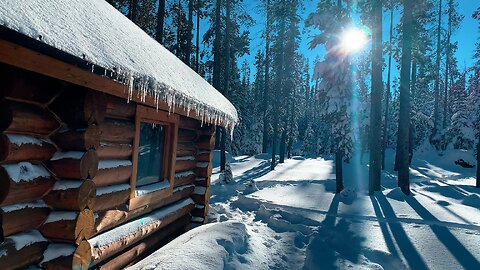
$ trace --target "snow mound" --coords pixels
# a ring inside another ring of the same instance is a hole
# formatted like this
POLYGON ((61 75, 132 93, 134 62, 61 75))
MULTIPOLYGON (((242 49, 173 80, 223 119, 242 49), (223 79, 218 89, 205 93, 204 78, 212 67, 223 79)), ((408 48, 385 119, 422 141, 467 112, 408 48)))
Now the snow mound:
POLYGON ((351 204, 357 197, 357 192, 356 188, 348 187, 347 187, 340 192, 340 195, 341 201, 347 204, 351 204))
POLYGON ((402 190, 398 187, 389 191, 386 195, 386 197, 399 201, 405 201, 408 196, 403 193, 402 190))
POLYGON ((480 209, 480 196, 476 194, 471 194, 463 199, 462 202, 465 205, 470 206, 475 208, 480 209))
POLYGON ((233 262, 237 261, 240 256, 246 252, 248 245, 248 237, 247 230, 244 224, 237 222, 221 222, 204 225, 191 230, 174 240, 151 255, 128 269, 133 270, 140 270, 167 269, 171 270, 180 269, 188 269, 192 270, 199 269, 225 269, 226 266, 231 266, 233 262))

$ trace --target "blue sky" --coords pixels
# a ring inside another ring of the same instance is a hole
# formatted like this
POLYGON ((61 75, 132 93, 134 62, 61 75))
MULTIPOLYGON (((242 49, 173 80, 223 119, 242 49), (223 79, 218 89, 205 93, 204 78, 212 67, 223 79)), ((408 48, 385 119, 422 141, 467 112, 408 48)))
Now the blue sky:
MULTIPOLYGON (((472 57, 474 50, 476 41, 480 34, 478 30, 478 22, 471 18, 473 12, 480 4, 480 0, 458 0, 459 4, 459 13, 465 16, 460 28, 452 37, 452 41, 458 41, 458 50, 456 54, 459 64, 461 70, 465 65, 468 67, 472 66, 474 61, 472 57)), ((263 0, 245 0, 243 5, 245 10, 256 20, 256 25, 250 28, 251 36, 252 39, 250 48, 251 54, 245 57, 253 66, 254 57, 257 50, 264 49, 265 44, 262 36, 262 32, 265 26, 265 16, 259 6, 263 0)), ((308 30, 302 32, 301 41, 299 52, 304 55, 309 59, 312 68, 316 57, 317 56, 323 57, 324 51, 322 48, 309 49, 308 43, 314 33, 308 30)), ((303 21, 309 14, 315 10, 318 0, 304 0, 304 9, 299 12, 302 19, 301 27, 303 28, 303 21)), ((389 13, 384 13, 384 41, 389 40, 389 13)), ((394 20, 398 22, 400 15, 398 12, 394 15, 394 20)), ((398 76, 399 72, 395 68, 393 71, 393 77, 398 76)), ((445 6, 447 1, 443 0, 445 6)), ((385 74, 384 80, 387 78, 385 74)), ((444 22, 447 21, 445 17, 444 22)))

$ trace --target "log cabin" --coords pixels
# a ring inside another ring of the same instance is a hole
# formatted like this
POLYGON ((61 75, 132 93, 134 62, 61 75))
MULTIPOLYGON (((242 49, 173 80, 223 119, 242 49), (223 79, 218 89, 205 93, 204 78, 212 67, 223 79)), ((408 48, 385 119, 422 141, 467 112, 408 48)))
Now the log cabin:
POLYGON ((87 0, 34 0, 28 1, 6 0, 0 3, 0 269, 121 269, 140 260, 189 228, 207 222, 214 126, 232 129, 238 121, 237 113, 233 105, 207 82, 105 1, 87 0))

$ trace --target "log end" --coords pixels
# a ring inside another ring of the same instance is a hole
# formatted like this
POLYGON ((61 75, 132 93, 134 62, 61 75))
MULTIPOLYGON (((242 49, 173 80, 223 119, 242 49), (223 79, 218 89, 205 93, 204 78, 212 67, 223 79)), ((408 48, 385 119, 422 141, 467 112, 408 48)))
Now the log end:
POLYGON ((90 244, 86 241, 85 240, 80 242, 73 255, 72 265, 72 269, 81 270, 87 270, 89 267, 91 260, 92 252, 90 244))
POLYGON ((85 149, 99 149, 100 145, 100 140, 101 132, 100 128, 96 125, 90 125, 85 132, 85 149))
POLYGON ((86 151, 82 158, 80 162, 80 172, 82 179, 85 179, 90 178, 90 179, 94 178, 98 171, 98 167, 99 159, 97 154, 95 150, 91 149, 87 151, 86 151))
POLYGON ((93 211, 88 209, 84 209, 79 213, 76 224, 75 233, 75 240, 76 244, 80 244, 83 240, 89 239, 93 234, 94 227, 95 223, 94 215, 93 211))
POLYGON ((85 181, 81 186, 79 189, 78 202, 78 204, 81 209, 87 208, 92 210, 95 204, 96 194, 96 186, 94 182, 90 180, 85 180, 85 181))

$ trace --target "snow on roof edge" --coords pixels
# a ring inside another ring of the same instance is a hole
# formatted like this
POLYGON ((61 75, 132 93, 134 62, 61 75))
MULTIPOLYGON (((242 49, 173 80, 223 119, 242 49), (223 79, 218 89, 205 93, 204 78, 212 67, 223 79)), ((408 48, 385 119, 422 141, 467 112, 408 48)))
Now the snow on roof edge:
POLYGON ((172 113, 176 107, 183 107, 186 111, 188 117, 192 109, 198 115, 201 121, 223 126, 233 129, 239 120, 235 107, 221 94, 212 86, 194 71, 105 1, 85 0, 79 0, 74 2, 67 0, 36 0, 26 1, 6 0, 0 2, 0 25, 21 34, 92 64, 92 72, 96 67, 102 67, 105 71, 105 77, 123 84, 128 88, 128 96, 129 100, 135 94, 144 102, 147 95, 153 97, 158 106, 159 100, 166 101, 172 113))

